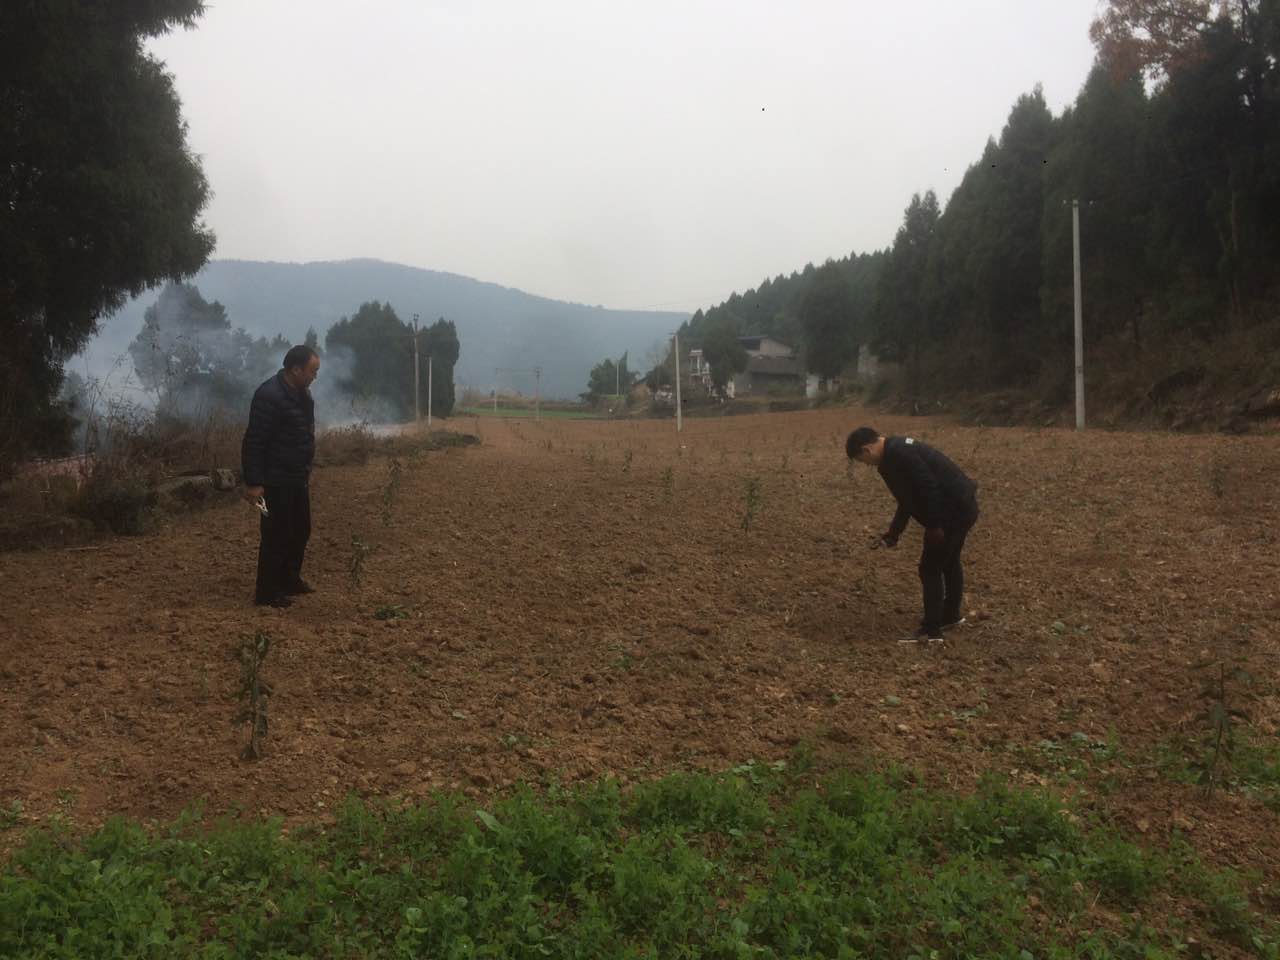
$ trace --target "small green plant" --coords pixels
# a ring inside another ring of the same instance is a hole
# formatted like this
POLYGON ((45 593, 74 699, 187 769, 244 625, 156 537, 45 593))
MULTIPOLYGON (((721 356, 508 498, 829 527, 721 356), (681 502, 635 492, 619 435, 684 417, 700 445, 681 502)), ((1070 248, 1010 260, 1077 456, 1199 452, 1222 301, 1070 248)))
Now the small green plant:
POLYGON ((383 621, 391 620, 408 619, 410 614, 403 605, 382 605, 375 610, 374 615, 375 619, 383 621))
POLYGON ((1215 498, 1221 500, 1225 497, 1228 465, 1226 458, 1221 454, 1217 454, 1210 461, 1207 472, 1207 478, 1209 489, 1215 498))
POLYGON ((741 526, 744 532, 749 532, 750 527, 761 505, 760 483, 759 478, 754 476, 746 479, 744 486, 744 507, 741 526))
POLYGON ((0 807, 0 831, 8 830, 20 824, 23 819, 23 805, 20 800, 14 800, 6 807, 0 807))
POLYGON ((668 466, 664 470, 661 476, 661 480, 664 498, 668 503, 673 499, 674 491, 674 474, 672 466, 668 466))
POLYGON ((367 557, 374 550, 373 546, 368 544, 358 534, 352 534, 351 540, 352 552, 349 568, 350 583, 353 589, 358 589, 361 584, 363 572, 363 565, 367 557))
POLYGON ((630 472, 633 459, 633 450, 627 448, 624 453, 622 467, 622 472, 627 475, 630 472))
POLYGON ((1228 680, 1246 687, 1253 682, 1252 675, 1242 668, 1228 669, 1226 664, 1220 661, 1206 661, 1196 666, 1202 672, 1207 673, 1208 677, 1201 690, 1201 698, 1205 703, 1199 717, 1206 725, 1200 758, 1193 765, 1198 783, 1202 786, 1206 799, 1211 798, 1215 789, 1223 784, 1229 777, 1236 751, 1237 727, 1252 723, 1249 714, 1234 705, 1235 693, 1229 686, 1228 680))
POLYGON ((266 737, 268 725, 268 701, 271 689, 261 675, 263 665, 270 648, 270 637, 261 631, 257 631, 253 637, 244 639, 240 649, 241 681, 239 691, 240 709, 233 721, 233 726, 249 725, 249 740, 241 754, 242 759, 259 759, 262 755, 262 742, 266 737))
POLYGON ((391 524, 393 506, 402 480, 403 467, 399 458, 394 457, 388 462, 387 477, 384 485, 381 510, 381 517, 384 527, 391 524))

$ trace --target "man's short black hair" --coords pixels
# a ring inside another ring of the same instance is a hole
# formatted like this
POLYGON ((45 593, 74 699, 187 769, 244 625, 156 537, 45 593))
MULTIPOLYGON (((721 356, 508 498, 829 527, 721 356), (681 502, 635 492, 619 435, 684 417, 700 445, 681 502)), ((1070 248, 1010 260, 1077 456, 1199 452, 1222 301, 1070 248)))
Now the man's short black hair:
POLYGON ((849 459, 853 459, 861 452, 864 447, 877 441, 881 434, 872 427, 862 426, 851 432, 846 440, 846 454, 849 459))
POLYGON ((295 345, 288 350, 283 361, 283 369, 293 369, 304 368, 309 364, 310 359, 319 355, 311 347, 304 345, 295 345))

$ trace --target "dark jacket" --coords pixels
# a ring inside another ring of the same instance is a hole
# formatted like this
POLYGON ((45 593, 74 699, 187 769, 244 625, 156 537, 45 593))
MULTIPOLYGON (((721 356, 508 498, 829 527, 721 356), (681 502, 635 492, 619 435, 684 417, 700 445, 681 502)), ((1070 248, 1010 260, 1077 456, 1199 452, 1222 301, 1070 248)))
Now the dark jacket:
POLYGON ((885 442, 883 458, 877 469, 899 505, 889 531, 896 536, 901 534, 910 518, 914 518, 926 528, 945 527, 971 516, 976 508, 976 484, 953 462, 939 451, 913 438, 888 437, 885 442))
POLYGON ((248 424, 242 442, 242 475, 245 486, 301 486, 307 484, 315 449, 314 404, 309 392, 296 390, 287 384, 282 371, 260 385, 253 395, 248 424))

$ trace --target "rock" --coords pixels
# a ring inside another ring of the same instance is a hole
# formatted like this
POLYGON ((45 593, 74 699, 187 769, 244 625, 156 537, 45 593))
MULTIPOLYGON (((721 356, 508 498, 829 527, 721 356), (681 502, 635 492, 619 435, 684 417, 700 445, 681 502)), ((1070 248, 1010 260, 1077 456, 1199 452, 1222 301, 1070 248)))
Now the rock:
POLYGON ((1196 385, 1204 378, 1208 369, 1202 365, 1195 365, 1175 372, 1154 383, 1148 392, 1148 399, 1157 404, 1162 403, 1173 394, 1196 385))
POLYGON ((1253 396, 1246 404, 1242 412, 1249 417, 1262 418, 1280 416, 1280 388, 1261 391, 1253 396))
POLYGON ((907 724, 903 723, 897 723, 895 730, 900 734, 906 734, 910 733, 910 728, 907 724))
POLYGON ((214 486, 213 477, 202 475, 180 477, 160 483, 156 488, 157 494, 168 495, 185 502, 203 499, 214 486))
POLYGON ((901 705, 902 702, 900 698, 894 695, 889 695, 884 697, 883 701, 886 706, 895 707, 901 705))
POLYGON ((417 772, 417 764, 413 761, 404 761, 394 768, 396 774, 402 777, 411 777, 417 772))

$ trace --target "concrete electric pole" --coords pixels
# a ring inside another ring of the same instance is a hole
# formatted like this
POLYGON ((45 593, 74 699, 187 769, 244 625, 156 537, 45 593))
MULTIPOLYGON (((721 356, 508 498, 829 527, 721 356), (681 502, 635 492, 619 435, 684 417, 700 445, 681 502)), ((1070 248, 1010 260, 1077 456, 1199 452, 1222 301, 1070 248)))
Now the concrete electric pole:
POLYGON ((675 388, 676 408, 677 430, 678 433, 682 431, 682 419, 681 386, 679 359, 679 349, 678 332, 673 334, 674 345, 675 369, 675 388))
POLYGON ((419 348, 418 337, 419 313, 414 313, 413 318, 413 329, 414 369, 414 404, 415 424, 420 420, 419 379, 419 348))
POLYGON ((1079 200, 1075 198, 1072 202, 1074 283, 1074 329, 1075 351, 1075 396, 1076 430, 1083 430, 1085 425, 1084 374, 1082 316, 1082 289, 1080 243, 1079 200))

